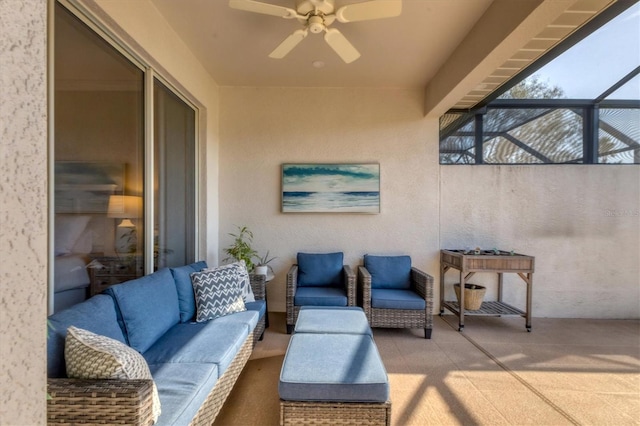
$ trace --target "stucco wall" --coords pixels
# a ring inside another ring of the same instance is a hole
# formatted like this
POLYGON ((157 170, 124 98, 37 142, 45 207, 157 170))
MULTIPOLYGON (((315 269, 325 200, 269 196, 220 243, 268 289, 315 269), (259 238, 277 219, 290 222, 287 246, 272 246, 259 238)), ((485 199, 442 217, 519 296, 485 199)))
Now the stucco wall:
POLYGON ((221 141, 220 186, 220 218, 221 248, 228 246, 232 240, 227 234, 235 230, 235 225, 248 225, 255 235, 255 247, 262 253, 267 250, 278 258, 273 264, 277 276, 268 286, 269 308, 275 311, 285 311, 285 275, 299 251, 315 252, 344 251, 346 263, 356 268, 365 253, 406 253, 412 256, 414 264, 433 275, 437 273, 438 228, 437 137, 437 120, 423 118, 423 95, 421 90, 382 89, 224 88, 221 93, 220 136, 221 141), (281 164, 297 162, 326 163, 380 162, 381 175, 381 213, 376 215, 356 214, 284 214, 280 212, 281 164))
MULTIPOLYGON (((355 267, 364 253, 411 253, 415 264, 434 276, 439 284, 439 248, 477 247, 512 250, 537 257, 533 293, 533 316, 542 317, 640 318, 639 240, 640 172, 637 166, 438 166, 438 120, 423 117, 419 108, 421 94, 408 90, 268 88, 226 88, 221 88, 220 247, 229 246, 235 225, 248 225, 255 233, 255 248, 279 256, 275 263, 276 277, 269 285, 270 310, 284 311, 285 274, 298 251, 344 251, 347 263, 355 267), (380 162, 382 212, 378 215, 321 214, 280 214, 280 164, 295 162, 380 162)), ((505 298, 516 306, 525 307, 525 284, 514 274, 505 275, 505 298)), ((488 285, 487 298, 496 298, 496 274, 477 274, 472 281, 488 285)), ((446 274, 446 298, 455 298, 450 284, 460 279, 453 271, 446 274)))
MULTIPOLYGON (((540 317, 605 318, 640 318, 640 168, 636 166, 611 166, 553 165, 549 166, 442 166, 440 173, 441 199, 440 235, 442 248, 498 248, 536 256, 533 286, 533 315, 540 317)), ((505 274, 505 290, 508 300, 523 308, 525 297, 525 283, 513 274, 505 274)), ((487 297, 496 297, 496 274, 477 274, 470 282, 488 285, 487 297)), ((447 272, 447 283, 459 282, 457 273, 447 272)), ((455 298, 451 290, 449 297, 455 298)))
POLYGON ((0 258, 0 425, 32 425, 45 423, 46 401, 45 380, 46 360, 47 232, 47 138, 46 32, 47 2, 39 0, 0 1, 0 121, 2 128, 0 135, 0 258))

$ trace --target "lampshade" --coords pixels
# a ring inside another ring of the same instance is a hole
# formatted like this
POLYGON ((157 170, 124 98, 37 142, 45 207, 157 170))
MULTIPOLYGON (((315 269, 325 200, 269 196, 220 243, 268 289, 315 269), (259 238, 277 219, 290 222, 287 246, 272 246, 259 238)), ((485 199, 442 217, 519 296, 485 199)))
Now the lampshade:
POLYGON ((136 196, 115 195, 111 195, 109 199, 107 216, 113 218, 121 218, 125 219, 138 218, 142 216, 142 197, 136 196))

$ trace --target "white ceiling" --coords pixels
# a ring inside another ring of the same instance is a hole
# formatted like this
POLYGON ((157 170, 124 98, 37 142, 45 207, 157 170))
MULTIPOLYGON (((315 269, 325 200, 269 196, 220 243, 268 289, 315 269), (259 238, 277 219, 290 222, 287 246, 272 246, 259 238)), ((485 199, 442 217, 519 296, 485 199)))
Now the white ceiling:
MULTIPOLYGON (((349 87, 425 87, 494 0, 404 0, 402 13, 399 17, 370 21, 346 23, 334 22, 331 26, 340 30, 362 55, 352 64, 345 64, 323 40, 322 34, 311 34, 283 59, 271 59, 267 55, 290 34, 303 26, 297 21, 232 9, 228 5, 228 0, 151 0, 160 12, 204 65, 219 85, 244 86, 349 87), (326 65, 319 70, 312 65, 313 61, 322 61, 326 65)), ((295 8, 295 0, 263 0, 268 3, 295 8)), ((336 0, 336 7, 359 2, 363 0, 336 0)))

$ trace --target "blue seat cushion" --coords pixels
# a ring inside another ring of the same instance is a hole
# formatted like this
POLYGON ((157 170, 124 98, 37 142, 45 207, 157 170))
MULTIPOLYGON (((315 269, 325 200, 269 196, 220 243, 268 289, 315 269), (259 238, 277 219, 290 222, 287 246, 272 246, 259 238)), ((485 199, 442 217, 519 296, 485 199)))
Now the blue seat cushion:
POLYGON ((380 256, 364 255, 364 266, 371 275, 371 288, 410 289, 411 260, 410 256, 380 256))
POLYGON ((48 317, 49 325, 47 344, 47 376, 53 378, 66 377, 66 366, 64 356, 65 339, 69 326, 73 326, 87 330, 97 334, 111 338, 126 344, 126 340, 117 321, 116 307, 111 296, 100 294, 48 317))
POLYGON ((417 310, 424 310, 426 307, 426 301, 418 294, 411 290, 381 289, 371 289, 371 305, 373 308, 394 309, 417 310))
POLYGON ((218 365, 218 374, 222 375, 232 361, 249 334, 247 324, 242 321, 231 322, 229 321, 223 322, 216 319, 208 322, 198 323, 178 323, 169 330, 151 347, 143 355, 148 364, 175 363, 209 363, 218 365))
POLYGON ((294 299, 294 305, 297 306, 311 305, 316 306, 347 306, 347 298, 345 290, 341 288, 331 287, 297 287, 294 299))
POLYGON ((371 328, 362 308, 358 307, 315 306, 301 306, 299 314, 294 328, 295 333, 332 333, 363 334, 372 335, 371 328))
POLYGON ((178 298, 176 287, 172 274, 168 268, 163 268, 149 275, 110 287, 105 291, 113 296, 121 316, 129 346, 142 353, 154 344, 156 340, 180 320, 178 298))
POLYGON ((189 322, 193 320, 196 314, 196 306, 194 292, 191 280, 190 274, 194 272, 199 272, 208 267, 205 261, 201 261, 191 264, 178 267, 170 268, 173 278, 174 278, 178 297, 180 316, 180 322, 189 322))
POLYGON ((327 286, 338 286, 342 285, 343 255, 342 251, 334 253, 319 254, 309 253, 297 253, 297 260, 298 269, 297 284, 298 287, 312 286, 314 287, 327 286))
POLYGON ((297 333, 291 337, 282 367, 278 386, 280 398, 284 400, 301 401, 377 402, 386 402, 389 398, 389 386, 387 374, 373 339, 368 335, 297 333))
POLYGON ((166 363, 148 365, 158 390, 162 412, 155 426, 170 425, 185 425, 189 424, 218 380, 218 369, 216 364, 202 363, 166 363))
POLYGON ((253 302, 245 302, 245 306, 248 312, 249 311, 254 311, 258 312, 258 319, 260 319, 265 315, 266 311, 266 301, 262 300, 256 300, 253 302))

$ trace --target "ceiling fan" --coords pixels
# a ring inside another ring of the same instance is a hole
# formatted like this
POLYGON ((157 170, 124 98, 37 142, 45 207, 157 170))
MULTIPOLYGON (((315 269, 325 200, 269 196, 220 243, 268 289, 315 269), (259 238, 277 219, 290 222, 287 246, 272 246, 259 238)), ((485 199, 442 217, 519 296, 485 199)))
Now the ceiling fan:
POLYGON ((402 8, 402 0, 372 0, 359 3, 349 4, 336 9, 334 0, 295 0, 296 9, 250 0, 229 0, 230 8, 290 19, 296 19, 305 26, 295 31, 270 53, 269 57, 279 59, 284 57, 307 36, 309 32, 316 34, 324 32, 324 40, 341 58, 346 63, 351 63, 360 57, 360 53, 355 48, 338 29, 328 27, 336 20, 341 23, 346 23, 394 17, 400 15, 402 8))

